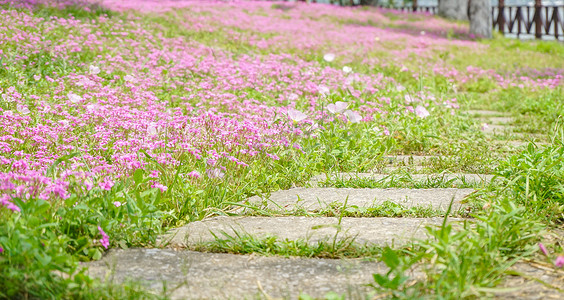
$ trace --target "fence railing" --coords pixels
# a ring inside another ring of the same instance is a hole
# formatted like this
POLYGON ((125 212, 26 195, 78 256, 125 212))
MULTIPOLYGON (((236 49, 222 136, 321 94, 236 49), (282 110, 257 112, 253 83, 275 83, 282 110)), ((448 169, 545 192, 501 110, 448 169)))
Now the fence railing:
MULTIPOLYGON (((499 6, 492 6, 492 27, 503 34, 515 34, 518 38, 525 34, 532 35, 538 39, 549 36, 553 36, 557 40, 564 39, 564 5, 542 5, 540 1, 536 1, 535 5, 504 5, 504 0, 499 0, 499 6)), ((418 6, 415 0, 413 5, 408 6, 392 7, 395 9, 406 12, 424 12, 434 14, 438 13, 438 6, 418 6)))
MULTIPOLYGON (((543 5, 541 0, 535 0, 535 5, 505 5, 505 0, 498 0, 498 6, 492 6, 492 23, 493 29, 498 31, 503 34, 514 34, 519 38, 523 35, 529 35, 541 40, 544 37, 553 37, 557 40, 564 39, 564 4, 558 5, 543 5)), ((418 5, 417 0, 413 0, 411 5, 390 7, 385 7, 405 12, 414 12, 434 14, 438 14, 438 6, 434 5, 418 5)), ((362 1, 344 0, 337 0, 342 5, 357 5, 362 1)), ((309 0, 309 2, 317 2, 314 0, 309 0)), ((307 1, 305 0, 296 0, 299 1, 307 1)))

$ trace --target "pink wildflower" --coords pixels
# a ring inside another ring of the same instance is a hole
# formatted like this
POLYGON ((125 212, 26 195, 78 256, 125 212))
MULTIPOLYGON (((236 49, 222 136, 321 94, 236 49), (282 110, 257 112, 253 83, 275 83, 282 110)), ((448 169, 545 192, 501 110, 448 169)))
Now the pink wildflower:
POLYGON ((546 256, 548 256, 548 252, 545 246, 541 243, 538 244, 538 245, 542 253, 546 256))
POLYGON ((99 183, 99 187, 104 190, 108 190, 109 191, 114 186, 114 182, 110 179, 109 180, 108 178, 103 181, 99 183))
POLYGON ((160 192, 165 192, 168 188, 168 187, 160 183, 155 183, 150 187, 155 188, 157 188, 162 191, 160 192))
POLYGON ((559 268, 564 266, 564 256, 558 256, 554 262, 555 266, 559 268))
POLYGON ((201 177, 201 174, 197 171, 193 171, 189 173, 188 172, 187 176, 197 179, 201 177))
POLYGON ((103 247, 104 246, 107 250, 109 246, 109 237, 103 230, 99 225, 98 228, 99 232, 102 237, 103 238, 99 240, 103 247))

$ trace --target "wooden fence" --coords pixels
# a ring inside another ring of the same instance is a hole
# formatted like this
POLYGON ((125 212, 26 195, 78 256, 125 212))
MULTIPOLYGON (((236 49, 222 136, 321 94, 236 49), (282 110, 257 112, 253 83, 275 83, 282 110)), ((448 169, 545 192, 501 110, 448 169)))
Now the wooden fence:
MULTIPOLYGON (((515 34, 519 39, 523 35, 533 36, 537 39, 541 39, 544 37, 553 37, 557 40, 564 40, 564 4, 560 5, 543 5, 541 0, 535 0, 535 5, 505 5, 505 0, 499 0, 498 6, 492 6, 492 23, 493 28, 503 34, 515 34)), ((419 6, 417 0, 413 0, 412 5, 393 7, 393 9, 399 10, 405 12, 416 12, 423 13, 438 14, 438 6, 419 6)), ((336 1, 342 5, 356 5, 360 1, 346 0, 340 0, 336 1)), ((316 2, 315 0, 311 0, 308 2, 316 2)))

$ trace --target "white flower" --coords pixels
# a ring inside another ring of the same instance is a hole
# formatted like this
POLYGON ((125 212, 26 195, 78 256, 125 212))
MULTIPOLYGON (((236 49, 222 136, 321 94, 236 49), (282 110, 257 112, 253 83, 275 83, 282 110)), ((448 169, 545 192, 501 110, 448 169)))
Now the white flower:
POLYGON ((96 75, 100 73, 100 68, 96 66, 90 65, 89 68, 89 74, 94 75, 96 75))
POLYGON ((335 54, 331 53, 327 53, 329 54, 325 54, 323 58, 324 58, 324 60, 328 62, 332 62, 335 58, 335 54))
POLYGON ((93 104, 88 104, 86 107, 87 111, 93 113, 91 112, 95 112, 97 110, 98 106, 99 105, 93 104))
POLYGON ((291 93, 290 95, 289 93, 288 100, 293 101, 297 100, 300 97, 297 94, 293 93, 291 93))
POLYGON ((153 136, 157 134, 157 124, 154 122, 150 122, 147 128, 147 134, 151 136, 153 136))
POLYGON ((405 95, 404 97, 406 104, 409 104, 415 101, 415 100, 412 96, 408 95, 405 95))
POLYGON ((321 85, 323 86, 318 86, 318 92, 324 96, 327 96, 330 92, 329 88, 325 86, 321 85))
POLYGON ((331 113, 334 114, 343 112, 349 105, 349 103, 338 101, 334 104, 332 103, 327 106, 327 110, 331 113))
POLYGON ((292 120, 296 122, 302 121, 303 120, 307 118, 307 115, 303 113, 300 111, 293 109, 289 109, 287 113, 288 117, 292 120))
POLYGON ((125 75, 123 79, 128 82, 133 82, 131 83, 135 82, 135 77, 134 77, 131 75, 125 75))
POLYGON ((380 41, 380 38, 379 37, 375 37, 374 40, 376 41, 380 41))
POLYGON ((420 35, 424 35, 427 33, 425 31, 421 31, 420 34, 420 35))
POLYGON ((207 174, 209 178, 223 178, 225 174, 222 170, 218 168, 216 168, 212 169, 206 170, 206 174, 207 174))
POLYGON ((362 116, 358 113, 350 110, 348 110, 344 113, 351 123, 357 123, 361 121, 362 120, 362 116))
POLYGON ((69 93, 67 96, 70 102, 73 103, 78 103, 78 102, 83 100, 84 99, 80 96, 73 93, 69 93))
POLYGON ((415 112, 416 115, 421 118, 425 118, 429 116, 430 114, 425 107, 424 107, 420 105, 416 107, 415 112))
POLYGON ((59 123, 60 123, 64 126, 68 126, 70 123, 70 121, 66 120, 60 120, 59 123))
POLYGON ((14 100, 15 99, 7 94, 2 94, 2 97, 4 101, 10 103, 8 102, 13 102, 14 100))
POLYGON ((396 88, 397 91, 401 91, 405 90, 405 87, 401 85, 397 85, 396 88))
POLYGON ((348 66, 344 66, 342 69, 344 73, 348 73, 352 72, 352 68, 348 66))
POLYGON ((489 127, 490 126, 486 123, 482 123, 481 126, 481 130, 484 131, 488 129, 489 127))
POLYGON ((29 114, 30 112, 29 108, 25 105, 19 104, 17 106, 17 110, 20 114, 25 115, 29 114))
POLYGON ((45 104, 44 108, 43 106, 43 111, 41 112, 45 113, 49 113, 51 110, 51 106, 47 104, 45 104))
POLYGON ((35 81, 39 81, 41 78, 41 74, 37 74, 33 76, 33 77, 35 81))
POLYGON ((3 110, 3 115, 8 117, 12 117, 13 116, 13 112, 10 110, 5 110, 4 112, 3 110))

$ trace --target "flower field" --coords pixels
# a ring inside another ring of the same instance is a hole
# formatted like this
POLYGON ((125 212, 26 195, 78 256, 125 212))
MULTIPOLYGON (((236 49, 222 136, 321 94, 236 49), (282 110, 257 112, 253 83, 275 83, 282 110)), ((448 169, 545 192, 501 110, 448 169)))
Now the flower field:
MULTIPOLYGON (((443 171, 494 174, 508 182, 481 192, 476 203, 496 203, 494 199, 506 199, 519 208, 523 224, 537 224, 523 231, 508 255, 538 255, 530 251, 542 238, 541 230, 562 227, 564 208, 562 193, 562 113, 564 109, 564 46, 556 42, 522 42, 498 37, 490 41, 476 41, 467 35, 467 24, 451 22, 422 14, 407 14, 369 8, 343 8, 330 5, 258 1, 46 1, 22 1, 0 0, 0 281, 0 298, 113 298, 149 296, 136 286, 102 288, 78 269, 77 261, 99 260, 107 248, 154 247, 157 236, 168 229, 212 216, 228 215, 248 197, 305 185, 313 175, 335 172, 363 172, 383 169, 386 155, 440 155, 452 158, 426 166, 422 173, 443 171), (484 132, 491 124, 475 121, 463 111, 471 108, 496 110, 513 115, 516 132, 491 137, 484 132), (519 133, 530 146, 507 149, 502 142, 514 140, 519 133), (54 271, 74 276, 53 276, 54 271), (85 295, 84 288, 96 291, 85 295)), ((555 255, 562 252, 562 238, 548 246, 555 255)), ((486 219, 494 213, 483 212, 486 219)))

